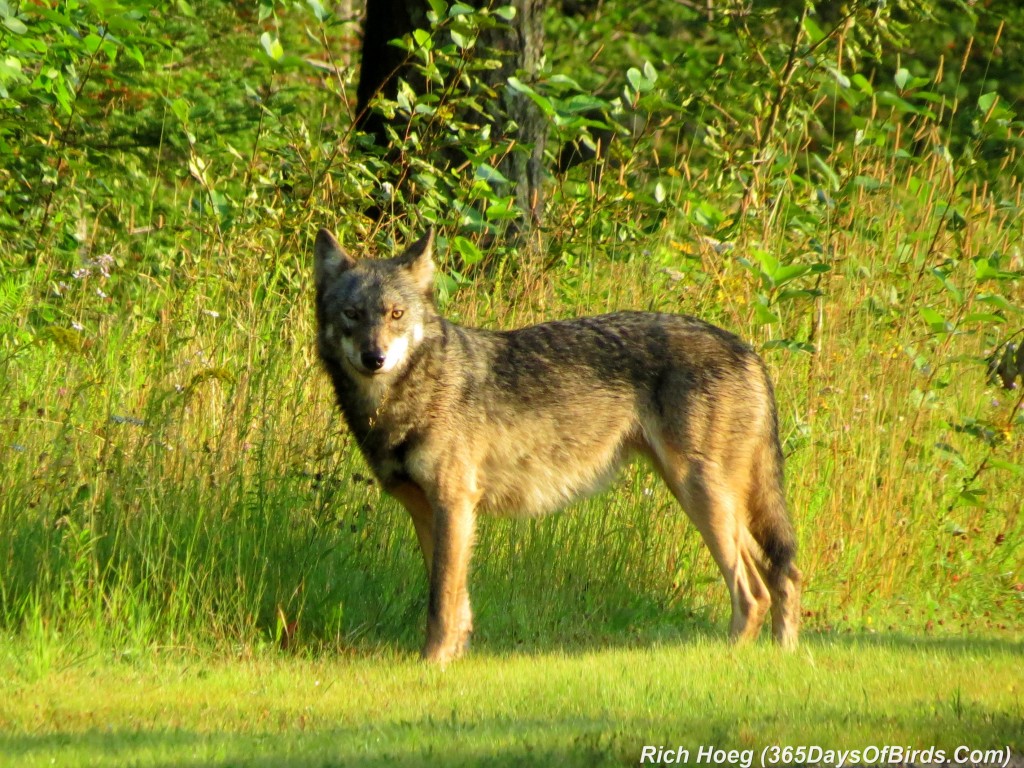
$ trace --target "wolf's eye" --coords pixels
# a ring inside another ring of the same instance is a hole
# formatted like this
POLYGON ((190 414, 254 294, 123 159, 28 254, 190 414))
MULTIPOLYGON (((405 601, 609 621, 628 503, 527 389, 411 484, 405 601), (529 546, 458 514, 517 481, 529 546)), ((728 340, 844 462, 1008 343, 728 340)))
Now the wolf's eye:
POLYGON ((350 320, 358 320, 358 312, 354 309, 349 308, 343 310, 343 314, 350 320))
POLYGON ((391 319, 397 320, 401 318, 404 314, 404 310, 400 309, 393 309, 391 313, 391 319))

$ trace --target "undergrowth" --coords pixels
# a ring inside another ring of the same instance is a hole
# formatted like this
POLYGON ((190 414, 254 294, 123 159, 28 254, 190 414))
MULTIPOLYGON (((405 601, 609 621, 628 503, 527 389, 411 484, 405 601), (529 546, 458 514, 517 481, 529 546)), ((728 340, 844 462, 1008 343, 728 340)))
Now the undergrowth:
MULTIPOLYGON (((314 355, 310 247, 317 226, 331 226, 352 251, 388 254, 432 223, 439 231, 439 303, 453 320, 495 328, 628 307, 703 316, 749 339, 762 351, 777 382, 791 512, 799 532, 807 630, 1021 632, 1024 446, 1021 388, 1024 296, 1018 119, 1012 105, 978 79, 964 91, 973 38, 936 71, 851 71, 843 29, 823 30, 805 15, 785 44, 737 35, 723 56, 746 57, 747 71, 683 67, 652 37, 640 62, 625 43, 615 54, 620 70, 582 69, 557 54, 532 82, 516 81, 546 112, 554 139, 610 144, 599 158, 551 177, 543 227, 513 237, 514 197, 497 168, 512 146, 491 142, 484 125, 451 117, 461 105, 457 83, 487 65, 490 53, 451 43, 452 25, 474 24, 472 14, 441 12, 432 44, 408 41, 410 56, 438 89, 377 106, 406 120, 400 157, 374 152, 351 129, 353 20, 266 3, 255 19, 215 5, 205 26, 153 9, 120 27, 125 40, 104 41, 77 63, 77 113, 48 102, 63 129, 43 136, 5 122, 0 137, 20 152, 3 170, 5 242, 0 243, 0 628, 30 644, 39 663, 94 648, 128 654, 158 648, 413 649, 422 633, 426 584, 410 523, 380 492, 346 434, 314 355), (466 162, 456 170, 437 159, 455 131, 466 162), (155 42, 159 29, 178 29, 186 41, 173 48, 155 42), (411 184, 398 189, 380 181, 396 164, 411 184), (379 222, 363 216, 371 200, 391 213, 379 222), (80 119, 87 113, 100 139, 89 145, 80 119), (739 86, 756 77, 773 103, 739 86), (208 75, 227 61, 234 77, 208 75)), ((723 632, 727 596, 699 538, 648 467, 638 463, 611 490, 557 518, 482 523, 472 580, 480 644, 494 648, 612 645, 723 632)), ((590 46, 616 17, 609 9, 592 30, 552 17, 550 28, 590 46)), ((99 31, 87 5, 73 25, 99 31)))

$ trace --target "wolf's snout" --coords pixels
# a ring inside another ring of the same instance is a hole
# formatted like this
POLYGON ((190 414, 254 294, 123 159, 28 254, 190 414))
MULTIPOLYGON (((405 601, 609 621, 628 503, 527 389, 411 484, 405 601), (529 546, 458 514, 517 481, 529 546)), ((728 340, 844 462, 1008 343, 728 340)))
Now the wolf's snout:
POLYGON ((360 358, 363 365, 366 369, 373 371, 379 370, 383 367, 385 360, 385 355, 378 351, 369 351, 367 352, 362 352, 360 358))

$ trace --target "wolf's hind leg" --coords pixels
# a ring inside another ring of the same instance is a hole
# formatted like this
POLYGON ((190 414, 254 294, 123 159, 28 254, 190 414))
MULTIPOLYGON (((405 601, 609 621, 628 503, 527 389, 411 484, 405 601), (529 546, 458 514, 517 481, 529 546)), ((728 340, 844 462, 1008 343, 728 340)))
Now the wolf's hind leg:
POLYGON ((790 562, 780 571, 774 571, 769 568, 762 569, 762 576, 768 587, 772 598, 771 611, 773 637, 777 644, 786 649, 791 649, 797 647, 800 617, 801 583, 802 575, 795 565, 790 562))
POLYGON ((781 456, 777 446, 767 445, 756 455, 752 470, 753 484, 749 496, 748 527, 757 542, 758 567, 771 595, 772 630, 775 641, 784 648, 795 648, 797 644, 800 618, 801 575, 795 564, 797 540, 787 513, 782 483, 781 456))
POLYGON ((745 642, 757 638, 771 603, 769 591, 761 576, 752 546, 754 541, 745 524, 743 511, 737 498, 717 476, 715 470, 659 451, 656 457, 659 470, 673 494, 700 532, 723 576, 730 594, 732 609, 730 636, 734 642, 745 642))

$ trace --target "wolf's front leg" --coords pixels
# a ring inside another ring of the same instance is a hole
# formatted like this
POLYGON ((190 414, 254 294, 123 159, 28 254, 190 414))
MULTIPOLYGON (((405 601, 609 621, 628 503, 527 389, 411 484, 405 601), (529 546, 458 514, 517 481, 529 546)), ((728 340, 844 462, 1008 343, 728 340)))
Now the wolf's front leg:
POLYGON ((475 504, 464 496, 435 506, 433 518, 433 553, 428 610, 427 638, 423 653, 425 659, 443 664, 461 655, 468 643, 472 628, 472 619, 468 588, 468 572, 475 527, 475 504))
POLYGON ((406 482, 388 489, 389 493, 401 502, 412 518, 415 530, 425 565, 428 582, 431 578, 434 544, 433 519, 433 509, 423 490, 413 482, 406 482))

